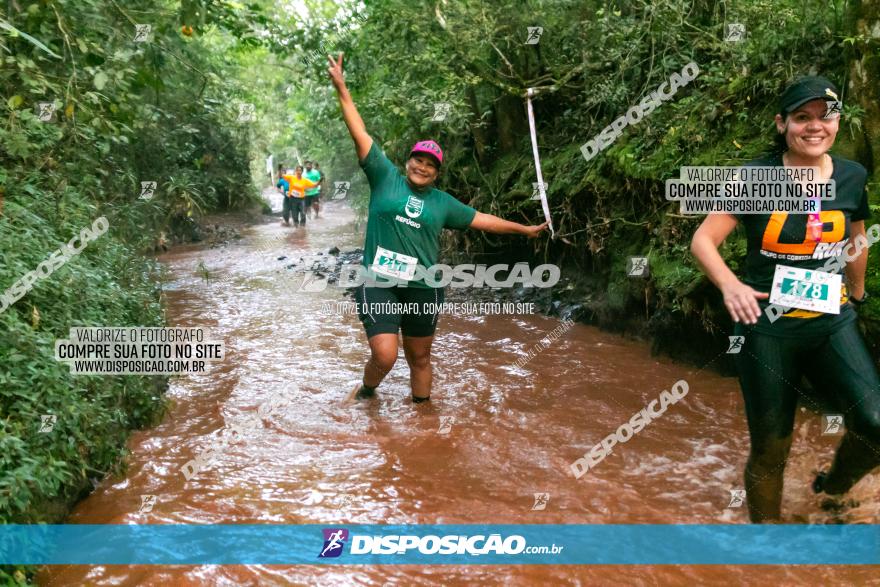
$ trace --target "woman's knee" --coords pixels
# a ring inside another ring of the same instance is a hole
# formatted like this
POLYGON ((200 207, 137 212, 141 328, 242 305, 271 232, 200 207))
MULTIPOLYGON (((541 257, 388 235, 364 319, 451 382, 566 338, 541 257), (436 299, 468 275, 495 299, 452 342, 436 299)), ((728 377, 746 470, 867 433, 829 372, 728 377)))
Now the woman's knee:
POLYGON ((380 349, 378 350, 374 349, 371 353, 371 362, 380 370, 386 373, 392 369, 397 359, 397 353, 389 349, 380 349))
POLYGON ((431 356, 429 351, 424 353, 406 353, 406 359, 409 366, 414 369, 425 369, 430 367, 431 363, 431 356))

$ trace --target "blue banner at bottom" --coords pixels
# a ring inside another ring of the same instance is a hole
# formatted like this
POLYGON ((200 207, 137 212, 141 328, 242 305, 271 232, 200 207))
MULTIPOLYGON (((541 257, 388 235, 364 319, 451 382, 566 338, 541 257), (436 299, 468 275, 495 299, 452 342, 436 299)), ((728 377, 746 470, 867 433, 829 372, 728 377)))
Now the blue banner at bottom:
POLYGON ((480 525, 0 525, 0 564, 105 564, 130 565, 273 564, 282 565, 327 564, 456 564, 544 564, 571 565, 708 564, 853 565, 880 564, 880 527, 873 525, 480 525))

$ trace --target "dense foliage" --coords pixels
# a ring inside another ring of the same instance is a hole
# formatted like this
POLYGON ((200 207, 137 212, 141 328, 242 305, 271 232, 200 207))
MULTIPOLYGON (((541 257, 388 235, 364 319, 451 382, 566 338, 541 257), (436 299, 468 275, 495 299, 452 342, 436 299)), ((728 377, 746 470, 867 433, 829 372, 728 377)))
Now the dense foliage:
POLYGON ((105 377, 71 376, 54 358, 54 339, 66 337, 71 326, 126 325, 153 326, 163 324, 157 265, 140 253, 151 252, 161 232, 186 232, 200 212, 253 204, 257 195, 250 173, 251 128, 239 120, 238 104, 248 99, 241 83, 229 73, 225 57, 251 42, 249 32, 255 13, 221 6, 212 12, 161 0, 119 3, 113 0, 56 0, 20 3, 13 0, 0 16, 0 106, 4 114, 0 128, 0 250, 0 288, 6 290, 99 216, 106 216, 110 230, 49 276, 38 280, 31 291, 0 314, 0 522, 58 521, 69 501, 119 464, 128 430, 147 424, 161 414, 163 379, 156 377, 105 377), (52 432, 40 432, 42 414, 57 417, 52 432), (138 43, 135 24, 151 24, 150 37, 138 43), (157 182, 153 197, 140 198, 142 181, 157 182), (51 120, 40 120, 50 103, 51 120))
MULTIPOLYGON (((833 78, 844 91, 845 112, 834 151, 862 162, 872 174, 880 157, 877 98, 879 3, 751 0, 734 4, 686 0, 663 2, 566 2, 498 0, 492 3, 438 0, 427 4, 387 0, 367 4, 365 18, 352 8, 347 29, 325 22, 326 33, 307 28, 300 41, 306 52, 317 46, 346 52, 347 81, 370 131, 391 157, 401 165, 412 142, 432 136, 445 148, 447 161, 441 186, 480 210, 535 224, 542 219, 539 204, 531 198, 535 176, 524 105, 526 88, 537 88, 534 109, 551 210, 560 239, 538 241, 532 253, 568 267, 567 274, 587 276, 575 290, 605 325, 619 324, 632 315, 663 322, 689 322, 695 328, 719 333, 729 321, 717 295, 689 257, 689 240, 700 220, 683 218, 663 197, 663 180, 677 176, 681 165, 736 165, 771 149, 776 100, 784 85, 801 74, 820 73, 833 78), (692 60, 699 66, 699 76, 643 120, 626 128, 611 146, 587 162, 579 148, 692 60), (649 281, 628 279, 624 269, 629 255, 649 256, 651 275, 649 281), (746 36, 739 42, 725 40, 727 24, 744 24, 746 36), (449 104, 449 114, 441 121, 435 115, 435 103, 449 104), (528 44, 529 27, 543 27, 539 42, 528 44)), ((289 86, 288 110, 295 104, 297 114, 287 139, 331 158, 331 168, 358 179, 352 152, 322 63, 308 62, 306 73, 289 86)), ((520 240, 467 233, 456 245, 456 250, 512 249, 520 240)), ((722 252, 736 270, 745 248, 740 236, 729 239, 722 252)), ((868 288, 880 286, 876 253, 869 267, 868 288)), ((872 176, 869 192, 871 204, 877 203, 877 182, 872 176)), ((861 313, 876 318, 876 306, 861 313)))

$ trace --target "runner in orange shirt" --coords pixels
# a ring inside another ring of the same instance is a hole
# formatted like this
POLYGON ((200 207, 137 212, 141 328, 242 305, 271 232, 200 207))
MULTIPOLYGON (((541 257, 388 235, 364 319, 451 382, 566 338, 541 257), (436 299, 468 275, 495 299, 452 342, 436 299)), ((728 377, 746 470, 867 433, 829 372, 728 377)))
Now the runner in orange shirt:
POLYGON ((283 177, 289 182, 290 188, 290 194, 292 197, 292 207, 294 226, 305 226, 306 222, 305 205, 306 198, 305 193, 305 189, 316 187, 318 184, 307 179, 302 176, 303 167, 298 165, 295 169, 295 175, 284 175, 283 177))

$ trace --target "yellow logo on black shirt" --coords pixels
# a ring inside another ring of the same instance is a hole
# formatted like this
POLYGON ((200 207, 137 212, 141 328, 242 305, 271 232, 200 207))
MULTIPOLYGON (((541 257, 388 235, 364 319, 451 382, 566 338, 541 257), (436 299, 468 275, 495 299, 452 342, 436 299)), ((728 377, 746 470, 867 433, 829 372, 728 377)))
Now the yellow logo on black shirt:
MULTIPOLYGON (((779 241, 783 228, 789 216, 789 212, 776 212, 772 214, 765 228, 762 239, 761 247, 763 251, 767 251, 781 255, 800 255, 810 258, 820 243, 837 243, 844 240, 846 221, 844 213, 839 210, 820 211, 820 220, 824 223, 820 241, 813 240, 808 236, 805 225, 803 241, 799 243, 783 243, 779 241)), ((828 246, 823 244, 823 248, 828 246)))

